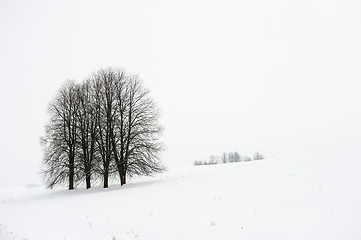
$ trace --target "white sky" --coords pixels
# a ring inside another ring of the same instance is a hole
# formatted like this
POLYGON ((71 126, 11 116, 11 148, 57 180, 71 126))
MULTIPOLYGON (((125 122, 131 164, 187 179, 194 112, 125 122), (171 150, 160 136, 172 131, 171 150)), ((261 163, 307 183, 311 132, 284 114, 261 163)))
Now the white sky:
POLYGON ((167 148, 161 158, 169 168, 193 164, 194 160, 207 158, 210 154, 220 154, 224 151, 239 151, 241 155, 259 151, 269 156, 344 146, 361 146, 360 82, 361 78, 361 1, 305 0, 301 1, 235 0, 199 1, 195 0, 177 1, 173 0, 75 1, 20 1, 0 0, 0 185, 8 184, 11 173, 23 173, 23 177, 15 179, 15 183, 22 184, 36 181, 42 156, 42 151, 39 141, 47 121, 46 109, 56 91, 66 79, 71 78, 80 81, 90 73, 102 67, 111 66, 125 67, 128 71, 139 74, 151 91, 162 111, 162 121, 166 129, 163 138, 167 148))

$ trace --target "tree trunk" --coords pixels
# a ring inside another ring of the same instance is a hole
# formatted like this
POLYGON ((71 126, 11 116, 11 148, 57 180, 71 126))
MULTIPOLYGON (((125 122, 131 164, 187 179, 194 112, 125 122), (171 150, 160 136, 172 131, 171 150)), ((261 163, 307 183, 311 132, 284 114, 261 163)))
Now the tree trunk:
POLYGON ((108 174, 109 176, 108 171, 106 171, 105 173, 104 171, 103 178, 104 176, 103 186, 104 188, 108 188, 108 174))
POLYGON ((119 177, 121 185, 125 184, 123 179, 124 177, 123 171, 122 164, 118 163, 117 165, 117 169, 119 174, 119 177))
POLYGON ((122 183, 122 175, 120 171, 118 171, 119 175, 120 183, 122 183))
POLYGON ((91 177, 89 172, 87 173, 86 174, 86 189, 87 189, 91 188, 91 177))
POLYGON ((74 158, 72 157, 69 158, 69 164, 70 162, 69 167, 69 190, 73 190, 74 188, 74 158))
POLYGON ((126 175, 124 174, 122 174, 121 179, 121 186, 125 184, 126 184, 126 175))

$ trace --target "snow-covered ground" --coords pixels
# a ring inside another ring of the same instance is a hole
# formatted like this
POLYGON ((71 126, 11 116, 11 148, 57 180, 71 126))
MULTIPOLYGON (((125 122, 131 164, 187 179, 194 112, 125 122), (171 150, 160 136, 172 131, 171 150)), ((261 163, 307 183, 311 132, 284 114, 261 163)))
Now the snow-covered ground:
POLYGON ((260 161, 235 163, 207 166, 199 166, 169 171, 152 178, 137 179, 122 187, 114 185, 107 189, 96 187, 90 190, 78 189, 74 191, 60 190, 46 190, 39 188, 30 188, 18 189, 14 188, 0 189, 0 240, 34 239, 41 240, 72 240, 155 239, 159 240, 180 239, 277 239, 308 239, 361 239, 361 150, 352 150, 347 150, 307 154, 278 158, 271 158, 260 161))

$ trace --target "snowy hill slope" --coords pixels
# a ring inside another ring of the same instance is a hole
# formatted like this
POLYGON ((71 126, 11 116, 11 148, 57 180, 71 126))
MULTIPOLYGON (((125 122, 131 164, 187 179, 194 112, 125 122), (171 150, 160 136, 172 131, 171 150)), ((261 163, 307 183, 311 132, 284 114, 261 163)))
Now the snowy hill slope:
POLYGON ((94 188, 90 190, 80 189, 73 191, 60 190, 52 191, 39 189, 0 189, 0 240, 34 239, 43 240, 54 239, 81 240, 110 239, 260 239, 361 239, 361 150, 345 150, 326 153, 314 153, 259 161, 195 167, 170 171, 153 178, 138 179, 122 187, 115 185, 108 189, 94 188))

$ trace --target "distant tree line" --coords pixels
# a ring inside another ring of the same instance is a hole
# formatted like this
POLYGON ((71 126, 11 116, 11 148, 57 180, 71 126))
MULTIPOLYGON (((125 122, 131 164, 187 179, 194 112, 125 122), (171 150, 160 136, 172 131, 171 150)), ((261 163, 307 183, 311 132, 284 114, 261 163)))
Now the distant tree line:
POLYGON ((198 166, 199 165, 210 165, 222 163, 242 162, 246 162, 254 160, 260 160, 264 159, 264 156, 260 153, 258 152, 254 153, 253 158, 253 159, 250 157, 246 155, 242 155, 242 156, 237 152, 236 151, 234 152, 224 153, 220 156, 215 155, 211 155, 209 158, 209 160, 204 161, 200 160, 196 160, 194 163, 194 165, 198 166))
POLYGON ((108 187, 109 178, 119 178, 120 184, 126 184, 127 176, 142 175, 149 175, 165 170, 159 160, 158 155, 163 146, 159 140, 163 128, 159 123, 159 112, 154 102, 150 96, 149 90, 143 87, 137 75, 128 74, 119 68, 102 69, 91 75, 80 84, 70 80, 65 83, 58 92, 55 98, 49 105, 49 114, 50 118, 45 130, 45 135, 42 139, 44 154, 42 173, 47 186, 51 188, 58 184, 68 183, 68 188, 72 189, 81 182, 86 182, 86 188, 90 188, 92 182, 102 180, 104 189, 108 187))

